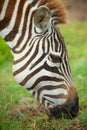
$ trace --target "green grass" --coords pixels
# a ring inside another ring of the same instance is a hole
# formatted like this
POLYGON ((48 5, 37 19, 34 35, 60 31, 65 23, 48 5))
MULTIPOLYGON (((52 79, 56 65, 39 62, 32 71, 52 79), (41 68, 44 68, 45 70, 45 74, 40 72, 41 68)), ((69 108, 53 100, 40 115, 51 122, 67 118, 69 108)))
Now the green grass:
POLYGON ((80 111, 78 117, 72 120, 68 120, 61 118, 63 119, 57 120, 53 119, 49 120, 47 116, 43 113, 38 115, 38 111, 28 110, 29 107, 33 107, 33 103, 35 108, 35 103, 32 96, 31 95, 28 91, 17 84, 13 78, 12 73, 12 57, 10 53, 9 49, 1 37, 0 40, 0 130, 65 130, 81 128, 81 130, 86 130, 87 128, 87 22, 83 23, 78 22, 67 25, 60 26, 61 33, 63 34, 68 51, 70 64, 72 72, 73 77, 78 91, 80 103, 80 111))

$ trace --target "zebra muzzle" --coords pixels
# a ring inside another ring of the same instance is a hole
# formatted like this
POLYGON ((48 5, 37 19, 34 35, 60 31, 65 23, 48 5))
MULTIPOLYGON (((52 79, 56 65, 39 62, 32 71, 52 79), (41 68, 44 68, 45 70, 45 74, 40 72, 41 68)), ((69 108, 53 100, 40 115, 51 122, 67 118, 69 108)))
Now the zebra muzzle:
POLYGON ((74 101, 74 103, 70 103, 70 104, 67 103, 63 105, 58 106, 51 108, 49 108, 49 111, 48 116, 50 117, 54 117, 56 119, 62 118, 62 117, 66 119, 70 119, 74 118, 78 115, 79 109, 79 100, 77 96, 74 101))

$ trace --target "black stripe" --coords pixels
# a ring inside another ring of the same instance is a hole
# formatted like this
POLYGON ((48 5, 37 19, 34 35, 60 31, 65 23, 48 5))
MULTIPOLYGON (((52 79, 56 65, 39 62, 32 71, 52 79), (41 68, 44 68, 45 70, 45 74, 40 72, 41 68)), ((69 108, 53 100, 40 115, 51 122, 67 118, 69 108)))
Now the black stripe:
POLYGON ((32 69, 38 64, 45 58, 46 54, 44 54, 31 66, 30 71, 32 69))
MULTIPOLYGON (((26 65, 24 65, 16 71, 14 72, 13 73, 14 76, 20 73, 24 70, 26 69, 29 64, 30 62, 31 64, 31 62, 35 57, 38 53, 38 51, 39 45, 37 43, 36 49, 32 56, 31 57, 25 64, 26 65)), ((39 41, 38 42, 39 44, 39 41)))
POLYGON ((62 92, 61 94, 53 95, 44 94, 44 96, 57 99, 59 98, 64 99, 65 99, 69 96, 63 94, 62 92))
POLYGON ((5 1, 5 0, 0 0, 0 15, 5 1))
POLYGON ((34 82, 34 83, 31 88, 28 88, 28 90, 31 90, 35 88, 35 86, 38 86, 36 85, 43 81, 50 81, 54 82, 52 81, 57 82, 62 82, 64 80, 54 77, 47 76, 43 76, 39 78, 34 82))
POLYGON ((9 38, 11 42, 15 37, 15 36, 18 32, 18 31, 20 24, 23 11, 22 13, 22 11, 24 6, 25 0, 21 0, 23 1, 20 1, 18 8, 17 15, 15 20, 15 24, 13 29, 12 30, 5 38, 6 41, 9 41, 9 38))
POLYGON ((24 21, 24 23, 22 33, 16 45, 16 47, 15 45, 12 49, 13 52, 17 54, 23 51, 25 48, 27 44, 28 40, 27 41, 19 51, 15 50, 18 48, 22 41, 25 36, 26 29, 28 18, 29 12, 31 8, 31 5, 29 5, 26 10, 24 21))
POLYGON ((63 84, 61 85, 57 86, 59 85, 54 86, 52 85, 48 85, 44 86, 39 89, 38 90, 38 100, 39 98, 40 93, 44 90, 50 90, 48 91, 57 89, 62 88, 63 88, 67 90, 67 86, 66 88, 65 84, 63 84))
MULTIPOLYGON (((13 0, 9 0, 6 12, 4 19, 1 21, 0 22, 0 31, 4 29, 4 28, 8 26, 12 16, 13 10, 14 12, 15 5, 17 1, 15 0, 11 1, 13 0)), ((0 4, 1 4, 1 3, 0 2, 0 4)))
POLYGON ((26 78, 19 84, 22 86, 23 86, 28 82, 30 78, 34 76, 36 74, 40 72, 43 68, 43 66, 40 67, 36 70, 30 74, 26 76, 26 78))
POLYGON ((35 6, 38 1, 39 0, 33 0, 32 5, 33 6, 35 6))

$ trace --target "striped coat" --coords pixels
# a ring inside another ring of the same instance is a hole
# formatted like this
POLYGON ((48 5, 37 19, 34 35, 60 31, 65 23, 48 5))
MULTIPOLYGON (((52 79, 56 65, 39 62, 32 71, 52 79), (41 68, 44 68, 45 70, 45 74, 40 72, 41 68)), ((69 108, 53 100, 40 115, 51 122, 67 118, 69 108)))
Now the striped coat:
POLYGON ((61 35, 59 29, 56 28, 56 24, 63 23, 67 22, 66 21, 66 15, 64 8, 61 3, 57 0, 4 0, 6 1, 1 0, 0 3, 0 34, 6 41, 12 53, 14 59, 13 66, 13 75, 15 79, 20 85, 24 87, 32 93, 38 101, 46 107, 50 112, 50 116, 54 116, 56 118, 62 117, 61 116, 63 112, 66 118, 70 117, 74 117, 77 115, 78 111, 78 95, 73 82, 72 78, 69 64, 68 59, 67 52, 63 37, 61 35))

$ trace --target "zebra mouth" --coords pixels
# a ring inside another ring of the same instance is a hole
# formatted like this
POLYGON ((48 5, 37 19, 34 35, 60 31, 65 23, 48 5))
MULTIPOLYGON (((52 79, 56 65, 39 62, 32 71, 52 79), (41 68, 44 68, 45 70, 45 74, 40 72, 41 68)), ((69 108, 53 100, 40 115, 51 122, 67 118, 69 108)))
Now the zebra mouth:
POLYGON ((53 117, 57 119, 61 118, 70 119, 75 118, 78 114, 79 110, 79 106, 78 99, 77 97, 76 103, 74 105, 72 104, 73 105, 68 105, 68 104, 54 107, 49 109, 50 111, 48 115, 49 117, 53 117))

